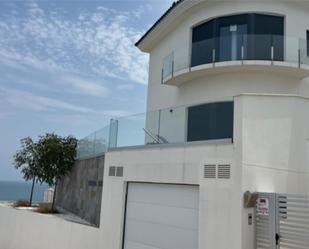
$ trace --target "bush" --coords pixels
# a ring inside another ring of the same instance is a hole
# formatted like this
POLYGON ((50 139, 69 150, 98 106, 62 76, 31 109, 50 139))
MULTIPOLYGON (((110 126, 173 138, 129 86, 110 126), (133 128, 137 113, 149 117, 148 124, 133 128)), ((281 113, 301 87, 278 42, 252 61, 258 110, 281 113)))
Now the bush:
POLYGON ((46 214, 59 213, 55 210, 52 210, 52 203, 39 203, 38 207, 37 207, 36 211, 40 213, 46 214))
POLYGON ((13 205, 15 207, 30 207, 30 202, 27 200, 18 200, 14 202, 13 205))

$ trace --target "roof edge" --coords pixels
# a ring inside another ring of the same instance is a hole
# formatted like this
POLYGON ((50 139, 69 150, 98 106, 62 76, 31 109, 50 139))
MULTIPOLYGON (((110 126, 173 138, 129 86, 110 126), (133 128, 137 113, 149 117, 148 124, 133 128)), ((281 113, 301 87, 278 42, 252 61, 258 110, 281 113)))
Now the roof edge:
POLYGON ((136 47, 138 47, 141 43, 148 35, 148 34, 152 32, 163 19, 176 7, 185 0, 179 0, 174 2, 173 2, 172 6, 153 24, 146 32, 135 44, 136 47))

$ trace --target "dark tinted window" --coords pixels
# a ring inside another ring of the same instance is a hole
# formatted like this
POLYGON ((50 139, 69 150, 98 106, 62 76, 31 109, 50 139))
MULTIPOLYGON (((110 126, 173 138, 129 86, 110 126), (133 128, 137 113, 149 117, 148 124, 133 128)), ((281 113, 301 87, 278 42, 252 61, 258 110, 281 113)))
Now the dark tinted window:
POLYGON ((204 63, 202 64, 212 63, 213 51, 215 43, 213 38, 214 36, 214 26, 215 22, 214 21, 210 21, 208 22, 203 24, 193 29, 192 38, 193 41, 192 46, 192 57, 191 65, 193 66, 200 65, 202 61, 204 63))
POLYGON ((309 56, 309 32, 308 30, 306 36, 307 34, 307 56, 309 56))
POLYGON ((271 60, 272 53, 271 49, 273 46, 273 59, 277 61, 283 61, 283 52, 284 44, 283 40, 284 28, 284 21, 283 17, 258 14, 252 14, 251 28, 251 32, 248 38, 247 48, 248 55, 247 59, 262 60, 271 60))
POLYGON ((188 110, 188 122, 187 141, 198 141, 218 139, 233 138, 233 111, 234 105, 232 101, 226 102, 211 103, 197 106, 189 107, 188 110))
POLYGON ((245 14, 228 16, 216 18, 193 28, 192 39, 192 49, 191 66, 195 66, 214 62, 236 60, 246 59, 249 60, 272 60, 272 47, 273 49, 273 60, 283 61, 284 41, 283 37, 284 31, 284 18, 280 16, 264 15, 251 13, 253 14, 245 14), (242 56, 242 48, 245 48, 242 56))

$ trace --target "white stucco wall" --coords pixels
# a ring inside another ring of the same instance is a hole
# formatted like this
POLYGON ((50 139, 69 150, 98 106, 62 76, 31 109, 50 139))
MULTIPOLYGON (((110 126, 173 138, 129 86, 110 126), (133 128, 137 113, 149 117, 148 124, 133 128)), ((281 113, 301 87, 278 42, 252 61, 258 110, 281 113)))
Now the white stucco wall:
POLYGON ((241 169, 235 162, 234 146, 230 143, 226 144, 214 144, 191 145, 175 147, 168 147, 130 149, 108 152, 106 156, 106 169, 104 180, 101 222, 103 234, 102 233, 105 248, 121 248, 123 229, 124 208, 125 204, 126 182, 136 181, 141 182, 187 184, 199 185, 199 199, 200 203, 199 212, 199 248, 224 248, 237 249, 241 248, 241 214, 242 197, 241 190, 241 169), (230 180, 208 179, 203 179, 203 165, 211 163, 226 163, 231 164, 232 170, 232 177, 230 180), (124 177, 108 177, 108 171, 109 166, 124 166, 124 177), (224 240, 221 238, 224 233, 224 240))
MULTIPOLYGON (((241 192, 243 193, 248 190, 252 192, 268 192, 300 194, 309 195, 309 183, 308 179, 309 167, 308 155, 309 155, 308 144, 309 128, 309 99, 298 96, 270 95, 241 95, 234 98, 236 109, 235 118, 238 120, 235 129, 235 148, 242 148, 237 153, 242 170, 242 183, 241 192)), ((248 213, 254 214, 254 209, 242 209, 242 248, 252 248, 252 241, 254 241, 254 227, 248 226, 248 213)))
POLYGON ((309 164, 308 158, 309 118, 309 99, 301 97, 285 96, 240 96, 235 98, 242 111, 242 130, 239 135, 242 142, 243 190, 250 190, 262 192, 271 192, 305 194, 309 194, 308 182, 309 164))
POLYGON ((83 249, 87 248, 96 249, 102 248, 102 243, 100 246, 100 236, 99 229, 63 220, 54 216, 40 214, 25 210, 17 210, 10 207, 0 206, 0 248, 5 249, 83 249))

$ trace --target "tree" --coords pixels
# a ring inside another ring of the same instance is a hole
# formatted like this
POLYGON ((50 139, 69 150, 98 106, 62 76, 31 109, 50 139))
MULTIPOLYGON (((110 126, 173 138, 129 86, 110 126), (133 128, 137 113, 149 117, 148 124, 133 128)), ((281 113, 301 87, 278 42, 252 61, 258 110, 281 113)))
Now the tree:
POLYGON ((39 176, 38 176, 41 181, 46 182, 50 186, 54 186, 54 193, 52 205, 52 211, 54 211, 55 202, 56 198, 57 186, 59 179, 69 173, 74 165, 76 154, 77 139, 71 136, 61 137, 53 133, 44 136, 40 136, 38 142, 36 143, 36 147, 38 155, 39 172, 39 176))
POLYGON ((22 168, 21 169, 21 173, 23 174, 23 178, 27 181, 28 181, 32 180, 32 184, 29 203, 30 207, 32 204, 33 194, 35 182, 39 180, 37 176, 39 175, 39 169, 37 152, 36 145, 30 137, 28 137, 21 140, 21 148, 14 156, 14 165, 16 169, 22 168))

